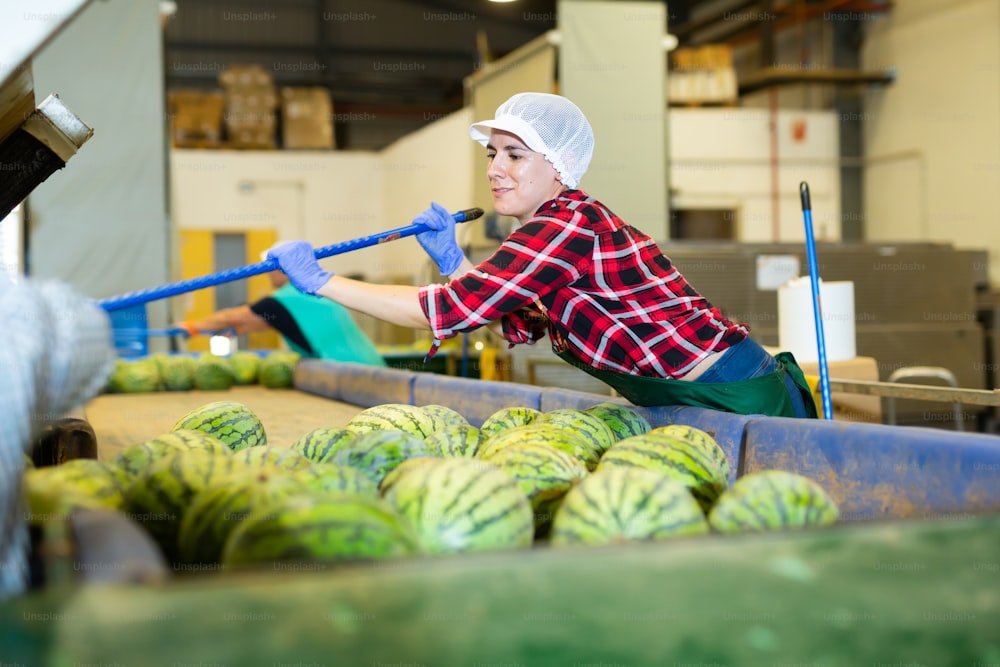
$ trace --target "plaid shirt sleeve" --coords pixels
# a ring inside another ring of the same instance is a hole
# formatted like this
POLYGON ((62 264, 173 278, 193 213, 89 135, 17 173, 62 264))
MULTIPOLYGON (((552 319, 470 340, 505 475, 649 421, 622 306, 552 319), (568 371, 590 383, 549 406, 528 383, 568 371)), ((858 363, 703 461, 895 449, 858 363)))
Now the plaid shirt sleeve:
POLYGON ((578 279, 586 271, 593 247, 593 235, 553 218, 544 218, 530 221, 510 235, 491 257, 464 275, 444 285, 426 285, 420 291, 421 303, 436 339, 449 338, 461 332, 477 328, 496 320, 502 320, 505 337, 513 344, 535 342, 544 336, 549 319, 537 305, 546 296, 578 279))

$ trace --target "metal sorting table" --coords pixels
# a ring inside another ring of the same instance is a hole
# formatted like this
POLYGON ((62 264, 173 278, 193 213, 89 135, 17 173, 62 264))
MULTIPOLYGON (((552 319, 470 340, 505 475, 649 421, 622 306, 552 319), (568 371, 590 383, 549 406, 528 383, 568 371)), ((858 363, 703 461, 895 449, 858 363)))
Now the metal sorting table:
MULTIPOLYGON (((246 571, 191 573, 173 576, 158 585, 75 583, 72 578, 0 604, 0 658, 24 664, 233 665, 500 665, 539 666, 824 665, 983 665, 1000 663, 1000 437, 928 429, 731 415, 689 407, 641 409, 654 424, 687 423, 712 432, 731 458, 735 475, 776 466, 813 476, 840 502, 845 522, 830 529, 740 536, 711 535, 659 543, 571 549, 542 546, 526 551, 415 558, 367 564, 300 563, 246 571)), ((296 418, 342 419, 366 406, 391 402, 442 403, 461 411, 474 425, 503 405, 528 405, 544 410, 589 405, 609 397, 565 390, 324 362, 301 362, 296 372, 296 390, 284 393, 296 418)), ((99 435, 104 432, 93 403, 87 411, 99 435)), ((298 434, 311 423, 298 422, 286 432, 298 434)), ((256 392, 225 393, 230 401, 256 392)))

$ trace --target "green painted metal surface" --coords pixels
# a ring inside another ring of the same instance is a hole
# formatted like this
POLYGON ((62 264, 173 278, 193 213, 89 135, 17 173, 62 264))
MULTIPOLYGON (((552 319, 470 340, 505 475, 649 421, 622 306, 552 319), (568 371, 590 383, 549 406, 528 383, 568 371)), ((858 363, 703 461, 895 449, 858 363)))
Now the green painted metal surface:
POLYGON ((714 535, 673 542, 564 550, 540 547, 528 551, 392 561, 369 566, 310 563, 246 571, 179 575, 163 586, 76 586, 27 595, 0 605, 0 661, 24 665, 227 665, 393 667, 431 666, 700 667, 792 666, 855 667, 992 665, 1000 663, 1000 515, 950 520, 876 522, 805 532, 733 537, 714 535))

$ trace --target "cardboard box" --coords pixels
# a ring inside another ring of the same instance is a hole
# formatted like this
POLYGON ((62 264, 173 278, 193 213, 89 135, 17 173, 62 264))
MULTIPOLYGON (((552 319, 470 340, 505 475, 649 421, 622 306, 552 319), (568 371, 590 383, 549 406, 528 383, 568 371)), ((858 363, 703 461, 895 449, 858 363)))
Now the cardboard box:
POLYGON ((222 125, 224 109, 223 93, 216 91, 175 90, 168 93, 168 100, 172 141, 175 147, 216 147, 221 145, 222 125))
POLYGON ((322 87, 286 87, 281 89, 282 144, 285 149, 331 149, 335 148, 332 119, 332 104, 329 91, 322 87))
POLYGON ((219 74, 219 82, 223 89, 225 111, 224 116, 224 127, 228 147, 242 149, 276 149, 277 107, 277 96, 274 81, 270 72, 257 65, 232 65, 219 74))

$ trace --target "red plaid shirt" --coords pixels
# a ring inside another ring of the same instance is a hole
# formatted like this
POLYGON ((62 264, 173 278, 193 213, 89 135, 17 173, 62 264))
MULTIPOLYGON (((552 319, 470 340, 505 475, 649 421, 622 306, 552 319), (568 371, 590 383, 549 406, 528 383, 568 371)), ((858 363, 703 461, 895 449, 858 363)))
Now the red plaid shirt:
POLYGON ((446 284, 421 287, 420 304, 438 341, 500 319, 509 344, 534 343, 548 333, 555 350, 567 349, 595 368, 636 375, 666 378, 682 377, 711 352, 721 351, 747 338, 748 325, 731 322, 689 285, 651 238, 626 223, 581 190, 570 190, 544 204, 526 224, 511 233, 489 260, 446 284))

